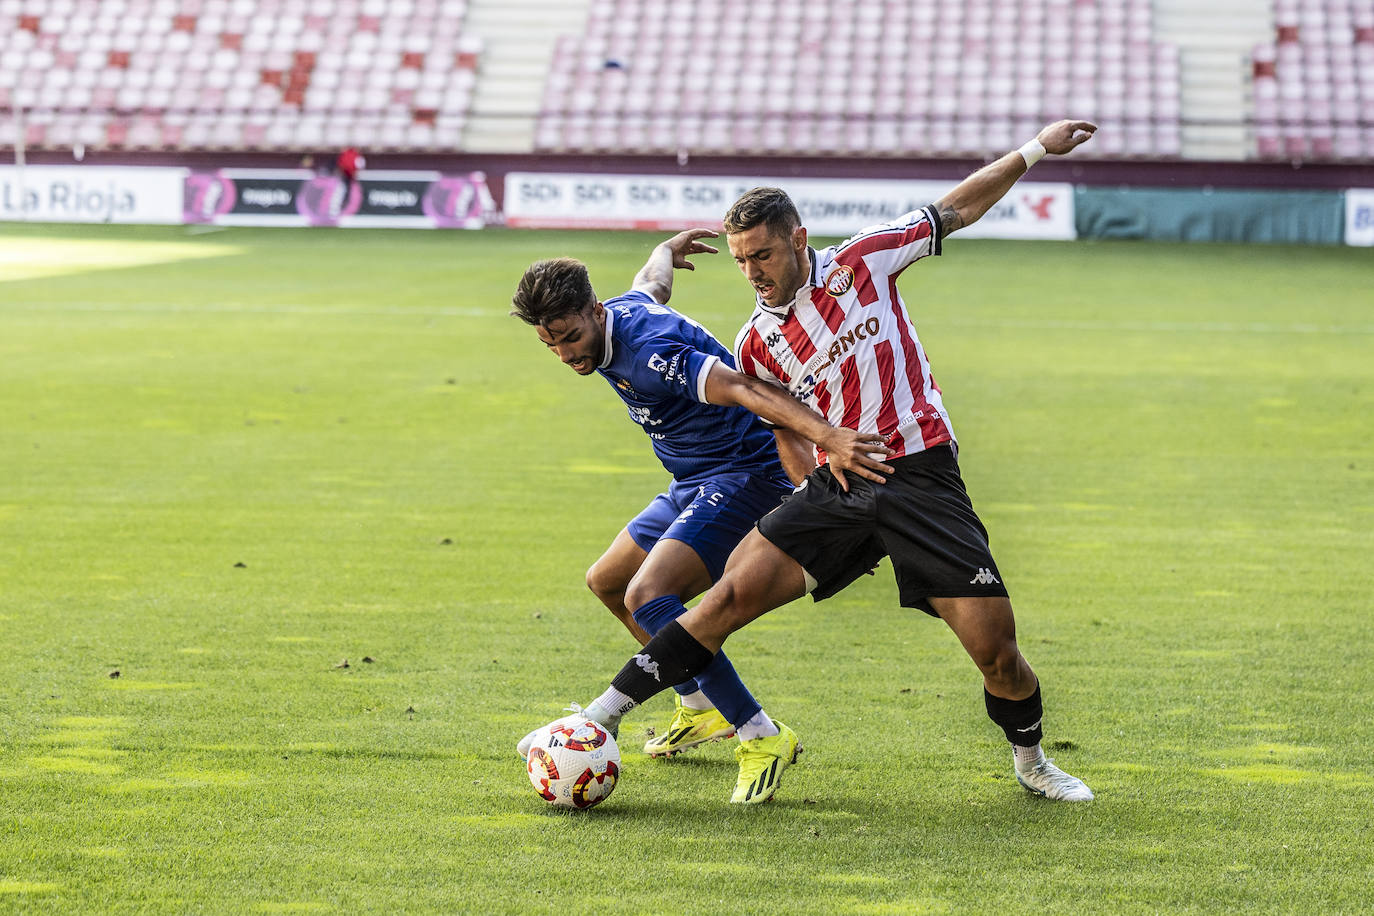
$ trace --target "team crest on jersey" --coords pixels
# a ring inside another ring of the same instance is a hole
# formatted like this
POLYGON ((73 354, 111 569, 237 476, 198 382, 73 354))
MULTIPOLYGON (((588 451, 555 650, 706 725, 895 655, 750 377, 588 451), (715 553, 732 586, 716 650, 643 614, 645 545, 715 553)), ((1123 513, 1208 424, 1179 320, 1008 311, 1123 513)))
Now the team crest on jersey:
POLYGON ((685 384, 687 380, 686 373, 686 367, 681 365, 683 361, 683 353, 676 353, 670 359, 666 359, 657 353, 653 353, 647 360, 647 366, 650 370, 658 372, 667 382, 679 381, 685 384))
POLYGON ((852 267, 841 265, 830 272, 825 279, 824 287, 827 293, 834 297, 838 297, 849 291, 853 284, 855 275, 852 267))

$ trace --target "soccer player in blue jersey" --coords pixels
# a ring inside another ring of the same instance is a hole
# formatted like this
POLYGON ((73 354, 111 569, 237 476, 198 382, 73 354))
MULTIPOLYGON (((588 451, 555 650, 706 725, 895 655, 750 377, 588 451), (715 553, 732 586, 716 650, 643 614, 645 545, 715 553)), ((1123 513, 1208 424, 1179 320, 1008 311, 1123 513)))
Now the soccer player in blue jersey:
MULTIPOLYGON (((603 302, 594 293, 585 264, 569 258, 540 261, 525 271, 514 296, 512 314, 534 327, 541 342, 579 375, 601 374, 626 404, 630 418, 645 430, 659 459, 674 482, 623 529, 587 573, 587 586, 642 644, 682 612, 683 605, 720 578, 731 550, 815 465, 809 442, 819 443, 840 466, 873 480, 887 451, 880 437, 833 427, 779 389, 735 372, 733 355, 704 328, 666 306, 672 291, 674 269, 694 269, 687 256, 717 251, 700 240, 716 233, 701 229, 682 232, 656 247, 626 293, 603 302), (778 427, 771 434, 755 413, 778 427)), ((794 732, 765 713, 722 652, 694 679, 677 686, 676 711, 668 728, 645 744, 645 754, 663 757, 737 732, 740 773, 732 802, 757 803, 770 799, 780 779, 779 757, 794 759, 801 747, 794 732)), ((533 733, 517 745, 524 757, 533 733)))

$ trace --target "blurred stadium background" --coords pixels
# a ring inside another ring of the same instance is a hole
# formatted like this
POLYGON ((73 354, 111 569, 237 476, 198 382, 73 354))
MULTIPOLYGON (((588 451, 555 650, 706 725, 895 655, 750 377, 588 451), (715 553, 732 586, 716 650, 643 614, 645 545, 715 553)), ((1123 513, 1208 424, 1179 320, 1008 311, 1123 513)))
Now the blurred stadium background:
MULTIPOLYGON (((339 150, 353 145, 367 154, 369 168, 481 175, 488 219, 502 210, 508 172, 956 179, 989 157, 1014 148, 1048 120, 1080 116, 1101 124, 1101 135, 1067 161, 1037 166, 1037 180, 1073 181, 1075 187, 1248 188, 1334 192, 1374 185, 1374 1, 1351 0, 1027 0, 1018 3, 863 0, 830 3, 620 0, 0 0, 0 156, 17 164, 309 169, 327 173, 339 150)), ((1342 230, 1299 227, 1219 236, 1236 240, 1340 242, 1342 230)), ((1309 198, 1293 205, 1311 223, 1309 198)), ((1097 235, 1121 221, 1096 219, 1097 235)), ((1326 197, 1332 215, 1343 201, 1326 197)), ((1185 212, 1197 202, 1170 201, 1185 212)))

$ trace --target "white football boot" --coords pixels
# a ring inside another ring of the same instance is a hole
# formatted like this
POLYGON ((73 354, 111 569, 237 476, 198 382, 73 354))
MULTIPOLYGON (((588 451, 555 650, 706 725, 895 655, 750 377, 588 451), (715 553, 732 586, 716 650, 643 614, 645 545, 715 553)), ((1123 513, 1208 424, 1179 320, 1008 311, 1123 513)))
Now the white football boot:
MULTIPOLYGON (((555 725, 564 724, 579 724, 590 720, 579 704, 574 703, 565 708, 570 714, 531 731, 517 743, 517 753, 523 761, 527 759, 529 750, 538 735, 555 725)), ((608 729, 613 739, 618 739, 618 726, 608 729)))
POLYGON ((1042 756, 1038 763, 1026 770, 1016 769, 1016 778, 1023 787, 1032 793, 1052 800, 1065 801, 1092 801, 1095 795, 1083 781, 1063 771, 1054 765, 1053 759, 1042 756))

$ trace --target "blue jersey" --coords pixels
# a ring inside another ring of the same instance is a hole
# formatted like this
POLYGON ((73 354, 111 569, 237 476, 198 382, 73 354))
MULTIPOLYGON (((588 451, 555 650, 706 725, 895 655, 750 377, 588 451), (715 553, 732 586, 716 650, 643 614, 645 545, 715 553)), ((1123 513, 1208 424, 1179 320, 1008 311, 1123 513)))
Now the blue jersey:
POLYGON ((773 436, 752 413, 743 408, 712 405, 705 400, 705 379, 716 361, 734 369, 733 355, 702 327, 640 291, 634 290, 606 302, 606 351, 598 369, 628 406, 629 416, 649 435, 655 452, 665 468, 680 482, 723 474, 741 472, 785 478, 773 436))

